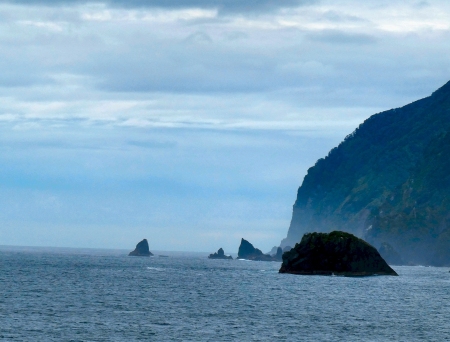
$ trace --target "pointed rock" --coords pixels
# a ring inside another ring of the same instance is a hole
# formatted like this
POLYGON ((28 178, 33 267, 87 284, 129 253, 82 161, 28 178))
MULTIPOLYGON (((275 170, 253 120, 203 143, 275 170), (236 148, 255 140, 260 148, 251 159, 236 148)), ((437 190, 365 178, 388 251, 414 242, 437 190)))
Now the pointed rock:
POLYGON ((278 247, 277 250, 276 254, 273 256, 275 260, 276 259, 278 261, 282 261, 282 259, 283 251, 281 247, 278 247))
POLYGON ((143 240, 139 242, 136 246, 135 250, 129 253, 129 256, 153 256, 153 254, 149 251, 149 247, 147 239, 143 239, 143 240))
POLYGON ((251 259, 259 256, 263 256, 264 255, 262 251, 256 248, 248 241, 242 238, 241 241, 238 252, 238 258, 243 259, 251 259))
POLYGON ((240 246, 238 252, 238 258, 240 259, 244 259, 258 261, 277 261, 276 257, 274 257, 268 254, 264 254, 262 251, 257 248, 254 247, 251 243, 246 240, 242 238, 240 246))
POLYGON ((275 246, 269 251, 271 252, 265 253, 273 256, 276 255, 277 251, 277 248, 279 247, 275 246))

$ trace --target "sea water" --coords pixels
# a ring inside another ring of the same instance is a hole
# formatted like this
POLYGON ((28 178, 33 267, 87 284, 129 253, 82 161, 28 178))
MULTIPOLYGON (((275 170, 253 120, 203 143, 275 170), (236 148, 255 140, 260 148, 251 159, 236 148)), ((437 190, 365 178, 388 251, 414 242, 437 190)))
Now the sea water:
POLYGON ((0 339, 6 341, 442 341, 450 339, 450 274, 448 268, 419 267, 394 267, 400 277, 380 276, 357 278, 279 274, 280 262, 253 262, 234 260, 208 260, 205 255, 171 255, 167 258, 155 257, 128 257, 124 251, 113 251, 18 249, 2 247, 0 251, 0 339))

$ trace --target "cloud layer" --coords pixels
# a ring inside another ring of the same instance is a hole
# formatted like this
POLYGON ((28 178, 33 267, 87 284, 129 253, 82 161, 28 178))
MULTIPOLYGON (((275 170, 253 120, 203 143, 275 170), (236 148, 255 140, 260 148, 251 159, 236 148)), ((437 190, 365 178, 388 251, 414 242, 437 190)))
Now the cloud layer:
MULTIPOLYGON (((262 248, 270 248, 285 235, 295 191, 307 169, 368 116, 382 110, 400 106, 430 94, 449 79, 450 4, 443 1, 370 1, 356 4, 351 0, 327 1, 225 1, 0 1, 0 158, 3 183, 1 187, 4 229, 0 231, 0 243, 16 243, 23 234, 22 225, 37 232, 45 226, 52 232, 39 234, 39 245, 50 236, 62 236, 52 244, 66 245, 80 228, 92 232, 91 241, 100 241, 102 231, 114 225, 116 235, 126 238, 121 229, 131 229, 140 234, 146 227, 156 233, 167 232, 167 242, 181 231, 204 242, 184 248, 169 243, 159 248, 202 249, 226 230, 239 234, 243 232, 254 235, 262 248), (174 204, 179 209, 177 219, 171 218, 174 204), (54 235, 64 224, 70 232, 54 235), (146 211, 147 206, 157 208, 153 213, 146 211)), ((117 246, 121 243, 118 237, 109 245, 117 246)))
MULTIPOLYGON (((276 121, 273 127, 298 127, 311 110, 317 113, 317 121, 327 121, 328 108, 369 108, 361 111, 361 119, 376 110, 400 105, 427 94, 446 81, 449 68, 447 63, 450 7, 443 2, 408 4, 399 2, 353 5, 351 1, 323 2, 284 10, 273 6, 273 2, 257 2, 270 9, 255 18, 235 14, 222 19, 215 8, 223 6, 237 9, 241 4, 253 8, 252 2, 207 2, 211 8, 201 1, 195 2, 147 2, 148 7, 121 6, 117 3, 58 2, 59 7, 49 6, 52 2, 0 3, 1 92, 0 119, 37 119, 50 117, 62 120, 87 119, 134 123, 151 122, 170 122, 175 125, 202 122, 219 129, 242 124, 259 128, 269 121, 276 121), (206 117, 194 118, 200 112, 207 112, 206 117)), ((280 2, 284 6, 299 5, 293 2, 280 2)))
MULTIPOLYGON (((248 0, 244 1, 238 0, 132 0, 128 1, 120 0, 111 0, 102 2, 109 7, 131 9, 160 9, 171 10, 197 8, 204 9, 213 9, 223 14, 246 13, 252 13, 271 12, 281 9, 298 7, 302 5, 308 5, 317 2, 316 0, 248 0)), ((91 4, 97 4, 101 1, 77 0, 65 0, 61 1, 55 0, 7 0, 1 2, 14 4, 18 4, 32 6, 47 6, 51 7, 74 6, 83 6, 91 4)))

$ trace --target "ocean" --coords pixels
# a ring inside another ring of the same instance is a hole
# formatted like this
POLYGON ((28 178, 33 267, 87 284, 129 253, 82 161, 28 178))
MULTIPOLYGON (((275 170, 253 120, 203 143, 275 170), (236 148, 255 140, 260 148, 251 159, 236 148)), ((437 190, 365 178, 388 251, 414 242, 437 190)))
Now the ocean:
POLYGON ((126 251, 24 248, 0 247, 0 340, 5 341, 429 341, 450 341, 450 274, 448 268, 421 267, 393 267, 400 277, 380 276, 356 278, 278 274, 280 263, 231 260, 208 260, 206 254, 168 253, 170 257, 128 257, 126 251))

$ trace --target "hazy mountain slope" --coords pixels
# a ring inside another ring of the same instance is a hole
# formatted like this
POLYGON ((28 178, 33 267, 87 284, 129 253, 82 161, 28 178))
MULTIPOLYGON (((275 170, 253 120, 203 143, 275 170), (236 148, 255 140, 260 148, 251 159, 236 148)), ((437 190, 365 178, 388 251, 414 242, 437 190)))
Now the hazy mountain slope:
POLYGON ((366 233, 366 239, 377 245, 384 241, 389 241, 402 256, 413 263, 439 265, 450 265, 450 132, 432 140, 430 144, 424 150, 422 159, 418 162, 410 177, 403 185, 398 187, 381 206, 372 212, 367 221, 368 227, 366 233))
POLYGON ((396 189, 409 179, 418 162, 423 159, 425 147, 434 139, 450 129, 450 82, 449 82, 430 96, 400 108, 383 112, 372 116, 362 124, 337 147, 330 151, 327 157, 319 160, 308 171, 301 186, 298 190, 297 198, 293 208, 293 215, 287 238, 282 241, 281 246, 292 245, 301 240, 304 233, 314 231, 328 232, 334 230, 343 230, 364 237, 368 219, 373 220, 378 208, 383 205, 396 189))

